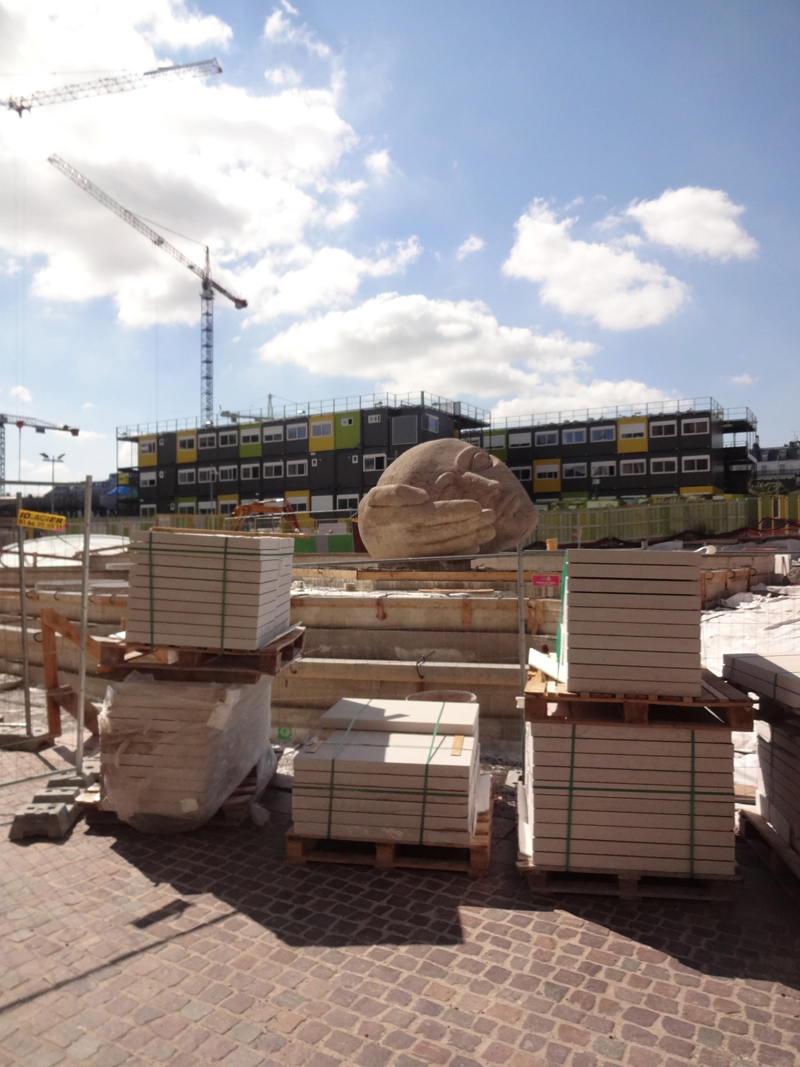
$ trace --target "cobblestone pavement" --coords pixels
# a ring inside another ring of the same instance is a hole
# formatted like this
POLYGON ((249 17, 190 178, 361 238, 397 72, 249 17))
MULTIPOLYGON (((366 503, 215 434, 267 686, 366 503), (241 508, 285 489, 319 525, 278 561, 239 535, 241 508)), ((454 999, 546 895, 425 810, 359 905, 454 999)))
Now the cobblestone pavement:
MULTIPOLYGON (((179 837, 147 837, 125 827, 89 828, 81 821, 65 842, 0 843, 0 1063, 25 1067, 147 1065, 241 1067, 429 1067, 579 1067, 792 1066, 800 1057, 800 921, 796 908, 744 845, 740 845, 744 877, 732 904, 668 902, 625 903, 611 898, 535 897, 514 870, 514 810, 502 802, 496 809, 492 876, 474 883, 462 876, 325 865, 297 868, 284 863, 282 837, 289 819, 276 814, 265 828, 208 828, 179 837)), ((4 839, 12 812, 31 795, 31 783, 0 788, 4 839)), ((42 757, 17 755, 14 769, 36 774, 42 757)))

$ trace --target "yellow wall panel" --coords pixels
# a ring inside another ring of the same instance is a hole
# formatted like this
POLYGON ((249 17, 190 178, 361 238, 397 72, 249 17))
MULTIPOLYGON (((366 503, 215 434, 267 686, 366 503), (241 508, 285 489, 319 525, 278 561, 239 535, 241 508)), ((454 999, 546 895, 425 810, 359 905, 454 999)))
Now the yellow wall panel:
POLYGON ((561 464, 559 459, 548 459, 533 462, 533 489, 536 493, 561 491, 561 464))
POLYGON ((619 419, 617 423, 617 453, 642 453, 648 451, 648 430, 647 419, 641 415, 619 419))
POLYGON ((197 461, 197 434, 194 432, 179 432, 176 436, 176 463, 193 463, 197 461))
POLYGON ((141 436, 138 442, 138 465, 140 468, 145 467, 152 467, 157 465, 157 435, 141 436))
POLYGON ((334 415, 311 416, 309 420, 309 448, 310 452, 333 450, 335 446, 334 425, 334 415))

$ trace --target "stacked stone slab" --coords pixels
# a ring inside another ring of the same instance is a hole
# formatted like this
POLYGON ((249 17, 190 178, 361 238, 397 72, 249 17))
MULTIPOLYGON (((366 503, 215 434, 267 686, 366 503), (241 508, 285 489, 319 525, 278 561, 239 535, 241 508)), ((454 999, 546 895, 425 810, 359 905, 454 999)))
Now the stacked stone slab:
POLYGON ((633 725, 565 722, 534 722, 526 724, 525 785, 520 791, 521 820, 520 845, 537 870, 672 876, 710 879, 731 877, 735 874, 733 756, 730 730, 712 727, 694 728, 676 725, 633 725))
POLYGON ((560 657, 567 686, 571 692, 606 692, 649 695, 701 696, 700 633, 701 596, 700 587, 700 557, 692 553, 637 550, 576 550, 566 553, 560 657))
POLYGON ((132 532, 131 545, 134 563, 131 569, 126 638, 131 642, 190 647, 207 647, 234 650, 255 650, 289 629, 291 571, 294 542, 291 538, 229 534, 209 534, 172 530, 132 532))
POLYGON ((760 696, 759 718, 756 723, 759 769, 756 803, 759 814, 769 822, 782 839, 800 853, 800 654, 778 654, 767 657, 755 654, 735 654, 724 656, 724 673, 726 680, 760 696))
POLYGON ((322 717, 319 737, 303 747, 295 758, 292 806, 295 834, 313 838, 466 847, 470 845, 480 804, 478 797, 480 772, 477 704, 357 699, 342 699, 322 717))

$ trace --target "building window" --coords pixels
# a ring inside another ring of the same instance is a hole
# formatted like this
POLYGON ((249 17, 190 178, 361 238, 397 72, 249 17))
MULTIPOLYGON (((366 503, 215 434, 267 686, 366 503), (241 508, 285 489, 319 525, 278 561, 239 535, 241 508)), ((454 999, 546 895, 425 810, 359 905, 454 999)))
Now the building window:
POLYGON ((283 427, 270 426, 263 429, 263 441, 267 443, 283 442, 283 427))
POLYGON ((150 472, 141 472, 139 482, 140 488, 148 488, 156 486, 156 471, 150 472))
POLYGON ((710 471, 710 456, 686 456, 682 458, 682 471, 685 473, 693 473, 706 472, 710 471))
POLYGON ((287 477, 303 477, 308 475, 308 460, 299 460, 297 461, 288 461, 286 464, 286 473, 287 477))
POLYGON ((579 479, 586 478, 587 474, 587 463, 572 463, 570 464, 564 464, 562 471, 562 477, 565 479, 579 479))
POLYGON ((156 517, 156 504, 141 504, 140 507, 140 517, 156 517))
POLYGON ((668 458, 651 459, 651 475, 676 474, 678 469, 677 458, 670 457, 668 458))
POLYGON ((373 454, 371 455, 365 455, 363 461, 363 468, 365 472, 383 471, 386 467, 386 454, 373 454))
POLYGON ((196 474, 195 470, 178 470, 177 481, 178 485, 182 485, 195 484, 196 478, 196 474))
POLYGON ((378 424, 381 422, 382 418, 381 414, 369 414, 367 420, 369 424, 378 424))
POLYGON ((318 465, 318 458, 314 455, 311 459, 311 467, 315 469, 318 465))
POLYGON ((508 435, 508 444, 509 448, 527 447, 531 447, 532 437, 531 433, 517 433, 508 435))
POLYGON ((179 437, 177 441, 177 449, 180 451, 191 451, 195 449, 195 443, 196 439, 194 435, 186 437, 179 437))
POLYGON ((359 498, 357 494, 355 495, 341 495, 337 496, 336 506, 336 510, 346 510, 350 511, 357 510, 359 502, 359 498))
POLYGON ((584 428, 577 429, 563 430, 562 433, 562 443, 566 445, 586 444, 586 429, 584 428))
POLYGON ((548 447, 558 445, 559 435, 557 430, 551 431, 540 431, 535 433, 535 447, 548 447))
POLYGON ((241 430, 241 445, 251 445, 260 443, 260 428, 249 428, 241 430))
POLYGON ((300 423, 287 426, 287 440, 306 440, 308 437, 308 428, 306 423, 300 423))
POLYGON ((216 514, 216 501, 200 501, 198 505, 198 510, 200 514, 216 514))
POLYGON ((234 465, 232 466, 221 466, 219 469, 219 481, 236 481, 238 477, 238 467, 234 465))
POLYGON ((635 460, 626 460, 620 461, 620 476, 640 476, 646 474, 646 459, 637 459, 635 460))
POLYGON ((198 470, 198 482, 203 483, 215 482, 217 479, 217 473, 216 468, 202 468, 198 470))
POLYGON ((165 475, 165 473, 162 469, 158 472, 160 480, 161 479, 163 479, 165 475))
POLYGON ((178 505, 177 510, 179 514, 195 514, 196 510, 196 504, 193 502, 180 502, 178 505))
POLYGON ((351 458, 351 460, 354 465, 358 465, 359 461, 359 457, 358 454, 354 454, 351 458))
POLYGON ((560 476, 560 471, 559 464, 539 464, 534 467, 534 477, 536 481, 547 480, 558 480, 560 476))
POLYGON ((219 447, 230 447, 234 446, 238 447, 238 431, 228 431, 219 433, 219 447))
POLYGON ((259 477, 259 464, 243 464, 241 467, 241 476, 242 480, 257 480, 259 477))
POLYGON ((704 435, 709 433, 709 419, 694 419, 682 421, 681 431, 683 435, 704 435))
POLYGON ((604 426, 600 427, 592 427, 590 431, 590 442, 595 443, 610 441, 616 440, 616 431, 614 426, 604 426))
POLYGON ((677 436, 677 421, 667 421, 665 422, 651 422, 649 430, 651 438, 673 437, 677 436))
POLYGON ((606 462, 596 462, 591 464, 591 474, 592 478, 614 477, 616 473, 616 461, 608 461, 606 462))
POLYGON ((486 449, 504 449, 506 446, 506 438, 505 434, 495 435, 485 435, 483 437, 483 447, 486 449))
POLYGON ((532 478, 531 467, 527 466, 525 467, 514 467, 510 468, 511 471, 520 482, 530 482, 532 478))
POLYGON ((156 440, 150 441, 139 441, 139 455, 156 455, 156 440))
POLYGON ((202 450, 205 449, 212 449, 216 447, 216 434, 203 434, 198 436, 198 448, 202 450))
POLYGON ((323 422, 316 422, 312 424, 312 437, 318 438, 329 437, 333 435, 333 425, 332 421, 325 421, 323 422))
POLYGON ((308 510, 308 503, 306 499, 301 497, 287 497, 286 501, 296 513, 307 512, 308 510))
POLYGON ((354 421, 352 417, 343 417, 340 421, 340 426, 347 427, 352 426, 354 421))
POLYGON ((392 417, 392 443, 395 445, 412 445, 416 444, 418 439, 417 426, 417 419, 415 415, 406 415, 392 417))
POLYGON ((283 461, 278 462, 268 463, 263 464, 263 477, 266 479, 283 477, 283 461))
POLYGON ((426 415, 426 428, 428 432, 437 433, 439 432, 439 418, 431 415, 426 415))
POLYGON ((622 423, 619 428, 619 439, 624 440, 643 439, 646 437, 647 423, 645 421, 632 423, 622 423))
POLYGON ((221 500, 219 502, 219 515, 228 515, 232 514, 237 506, 237 502, 234 500, 225 501, 221 500))

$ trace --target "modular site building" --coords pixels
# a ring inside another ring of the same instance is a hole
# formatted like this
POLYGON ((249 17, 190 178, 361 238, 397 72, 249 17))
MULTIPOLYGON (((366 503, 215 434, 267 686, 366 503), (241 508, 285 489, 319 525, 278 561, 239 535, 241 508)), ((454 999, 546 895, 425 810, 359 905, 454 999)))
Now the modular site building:
POLYGON ((132 462, 120 466, 120 513, 147 516, 172 513, 229 514, 240 503, 265 499, 286 499, 297 512, 324 517, 354 513, 362 496, 372 488, 393 459, 421 442, 456 436, 480 446, 507 463, 538 506, 628 503, 746 493, 755 468, 752 447, 757 421, 749 409, 726 413, 713 399, 669 401, 632 408, 608 408, 498 420, 468 404, 422 393, 403 396, 383 394, 333 400, 263 412, 228 414, 218 425, 201 425, 195 420, 119 428, 118 443, 133 446, 132 462))

